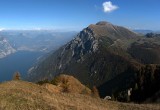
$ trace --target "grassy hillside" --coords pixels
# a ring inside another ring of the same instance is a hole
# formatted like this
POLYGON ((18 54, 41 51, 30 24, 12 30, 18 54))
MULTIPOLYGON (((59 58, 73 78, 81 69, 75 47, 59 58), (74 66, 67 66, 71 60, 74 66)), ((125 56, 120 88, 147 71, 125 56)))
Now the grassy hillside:
POLYGON ((8 81, 10 82, 5 82, 0 84, 0 110, 130 110, 128 109, 135 110, 159 110, 160 106, 156 105, 147 105, 129 104, 121 103, 109 101, 105 101, 100 99, 85 95, 72 93, 57 93, 50 91, 43 86, 38 85, 33 83, 22 81, 8 81))

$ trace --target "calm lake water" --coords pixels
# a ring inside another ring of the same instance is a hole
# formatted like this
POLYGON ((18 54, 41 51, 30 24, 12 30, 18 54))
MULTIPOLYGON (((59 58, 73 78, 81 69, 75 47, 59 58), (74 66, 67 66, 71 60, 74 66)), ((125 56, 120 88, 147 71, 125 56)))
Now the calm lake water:
POLYGON ((28 69, 33 66, 33 64, 37 61, 37 57, 38 58, 44 54, 45 53, 39 52, 34 52, 24 51, 20 51, 18 52, 17 52, 6 57, 2 59, 0 59, 0 82, 10 80, 13 78, 13 74, 17 71, 19 71, 21 74, 22 79, 26 76, 28 69))

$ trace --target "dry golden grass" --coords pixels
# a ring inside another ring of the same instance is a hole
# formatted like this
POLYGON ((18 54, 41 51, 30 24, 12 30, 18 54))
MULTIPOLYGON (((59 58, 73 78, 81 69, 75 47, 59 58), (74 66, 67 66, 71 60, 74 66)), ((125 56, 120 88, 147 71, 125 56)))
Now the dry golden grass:
POLYGON ((144 105, 132 104, 118 103, 120 102, 105 101, 98 98, 95 98, 85 95, 73 93, 56 93, 51 91, 47 89, 43 86, 38 85, 33 83, 22 81, 11 81, 7 82, 0 84, 0 110, 159 110, 160 108, 160 106, 158 105, 144 105))
POLYGON ((52 84, 46 83, 41 86, 43 87, 49 91, 50 92, 57 93, 61 93, 62 92, 62 88, 52 84))
POLYGON ((61 88, 61 91, 65 91, 66 89, 66 92, 71 93, 75 93, 86 94, 91 95, 91 90, 87 87, 82 84, 81 83, 81 82, 72 76, 67 75, 63 74, 62 74, 57 77, 56 78, 56 83, 57 87, 61 88))

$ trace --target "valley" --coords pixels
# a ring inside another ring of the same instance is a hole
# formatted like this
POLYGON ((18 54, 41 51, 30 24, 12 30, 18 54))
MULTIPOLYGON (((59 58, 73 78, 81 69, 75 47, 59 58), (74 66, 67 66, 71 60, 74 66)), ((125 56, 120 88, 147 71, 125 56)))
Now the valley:
POLYGON ((43 59, 43 55, 46 56, 50 51, 54 51, 58 48, 63 45, 71 39, 73 38, 76 33, 77 32, 57 32, 50 30, 40 30, 42 31, 36 30, 6 30, 0 32, 0 77, 0 82, 11 80, 14 73, 14 72, 19 71, 24 79, 25 79, 30 68, 36 64, 40 58, 41 56, 43 59))

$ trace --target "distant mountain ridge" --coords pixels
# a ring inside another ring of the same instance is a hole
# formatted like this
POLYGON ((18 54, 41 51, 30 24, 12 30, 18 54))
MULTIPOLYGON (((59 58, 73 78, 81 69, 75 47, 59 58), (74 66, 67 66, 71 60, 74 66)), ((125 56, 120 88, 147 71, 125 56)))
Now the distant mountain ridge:
POLYGON ((144 34, 144 35, 148 33, 155 32, 153 30, 149 30, 141 29, 135 29, 137 30, 132 30, 137 33, 144 34))
POLYGON ((6 56, 15 52, 16 51, 24 51, 41 52, 48 53, 48 52, 56 50, 58 48, 63 45, 70 40, 75 36, 76 32, 57 32, 50 30, 38 30, 40 31, 32 30, 5 30, 0 32, 0 58, 4 58, 6 56))
POLYGON ((61 46, 65 43, 72 39, 75 36, 76 32, 55 32, 51 30, 19 30, 5 30, 7 31, 2 31, 0 34, 0 36, 5 36, 3 37, 7 38, 10 43, 16 50, 21 51, 37 51, 48 52, 52 50, 54 50, 61 46))

